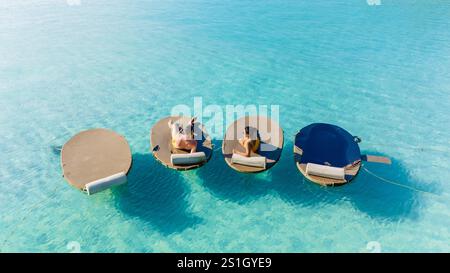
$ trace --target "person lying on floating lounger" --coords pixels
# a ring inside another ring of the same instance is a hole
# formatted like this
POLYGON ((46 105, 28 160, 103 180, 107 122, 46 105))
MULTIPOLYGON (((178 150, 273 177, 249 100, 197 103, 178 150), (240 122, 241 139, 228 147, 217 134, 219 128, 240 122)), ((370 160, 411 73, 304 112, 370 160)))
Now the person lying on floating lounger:
POLYGON ((194 126, 196 118, 195 116, 191 120, 188 128, 184 129, 182 125, 178 121, 174 122, 171 120, 169 120, 168 124, 171 129, 172 144, 174 148, 179 149, 190 151, 190 153, 195 153, 197 148, 197 142, 194 138, 194 126))
POLYGON ((259 133, 257 129, 251 128, 249 126, 245 126, 245 133, 243 138, 239 139, 239 143, 245 150, 245 152, 241 152, 234 149, 233 148, 233 153, 248 157, 250 157, 252 152, 256 153, 258 151, 260 144, 260 138, 259 133), (253 129, 252 131, 251 133, 251 129, 253 129))

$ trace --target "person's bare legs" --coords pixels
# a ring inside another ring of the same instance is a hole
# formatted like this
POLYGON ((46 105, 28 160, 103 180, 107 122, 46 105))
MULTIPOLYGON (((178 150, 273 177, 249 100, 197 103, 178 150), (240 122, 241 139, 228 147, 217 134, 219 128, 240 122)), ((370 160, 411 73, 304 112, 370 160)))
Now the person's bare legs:
POLYGON ((195 153, 197 151, 197 147, 195 144, 191 149, 190 153, 195 153))
POLYGON ((189 140, 190 151, 191 153, 195 153, 197 150, 197 141, 195 140, 191 140, 190 142, 189 140))
POLYGON ((244 141, 243 146, 242 144, 243 148, 244 146, 245 152, 241 152, 235 149, 233 149, 233 153, 241 155, 246 157, 250 157, 252 149, 251 141, 244 141))
POLYGON ((244 138, 242 138, 238 140, 239 144, 243 147, 245 147, 245 143, 246 139, 244 138))
POLYGON ((346 169, 351 168, 355 166, 361 162, 361 159, 359 159, 345 166, 344 169, 346 169))
POLYGON ((180 149, 187 150, 191 152, 189 153, 195 153, 197 150, 197 141, 195 140, 185 140, 184 142, 183 140, 181 144, 180 142, 180 149))

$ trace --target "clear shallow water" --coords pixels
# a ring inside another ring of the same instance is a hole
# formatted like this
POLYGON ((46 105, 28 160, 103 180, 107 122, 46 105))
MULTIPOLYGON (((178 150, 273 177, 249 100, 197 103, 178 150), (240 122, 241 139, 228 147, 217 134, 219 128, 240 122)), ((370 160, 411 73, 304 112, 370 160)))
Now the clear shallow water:
POLYGON ((450 3, 443 1, 382 1, 382 6, 370 6, 363 0, 343 1, 82 1, 78 7, 55 1, 0 1, 0 214, 0 246, 2 251, 45 251, 68 252, 68 242, 78 241, 83 252, 151 252, 218 251, 305 252, 366 251, 367 242, 378 241, 382 251, 450 251, 450 191, 447 186, 450 175, 450 3), (269 171, 256 175, 241 175, 228 168, 218 151, 206 166, 195 171, 179 173, 163 168, 149 153, 149 129, 159 118, 169 115, 172 106, 182 103, 193 105, 193 96, 203 96, 203 104, 280 104, 280 121, 285 133, 285 146, 280 162, 269 171), (352 184, 337 188, 321 188, 303 180, 293 164, 292 143, 295 131, 313 122, 334 123, 362 137, 361 149, 365 153, 388 155, 393 159, 393 166, 366 164, 367 168, 378 175, 433 194, 425 194, 385 183, 362 171, 352 184), (128 185, 88 197, 70 187, 62 178, 57 148, 78 131, 94 127, 108 127, 126 136, 132 148, 134 162, 128 185))

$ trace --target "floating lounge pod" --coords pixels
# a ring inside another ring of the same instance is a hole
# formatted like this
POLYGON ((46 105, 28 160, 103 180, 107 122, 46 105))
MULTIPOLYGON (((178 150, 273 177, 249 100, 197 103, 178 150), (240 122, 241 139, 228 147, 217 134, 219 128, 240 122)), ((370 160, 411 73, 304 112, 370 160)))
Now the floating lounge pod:
POLYGON ((353 136, 345 130, 335 125, 320 123, 315 123, 305 127, 299 131, 295 137, 294 152, 294 158, 297 166, 301 173, 310 181, 323 185, 337 185, 344 184, 351 181, 358 173, 361 167, 361 157, 360 149, 358 144, 359 138, 353 136))
POLYGON ((112 186, 123 184, 127 182, 127 174, 131 168, 132 160, 131 151, 128 143, 124 137, 108 129, 93 129, 81 132, 70 139, 63 147, 61 151, 61 162, 64 178, 73 186, 81 190, 86 192, 90 195, 106 189, 112 186))
POLYGON ((239 119, 229 126, 226 132, 222 146, 222 153, 227 164, 236 171, 247 173, 255 173, 267 170, 276 164, 280 158, 283 146, 283 131, 277 123, 267 117, 259 116, 247 116, 239 119), (244 135, 246 127, 249 127, 249 135, 258 135, 258 146, 256 150, 251 152, 250 157, 246 157, 235 153, 233 153, 233 149, 242 152, 246 151, 239 141, 244 135))
POLYGON ((212 154, 212 142, 203 125, 197 122, 193 123, 193 128, 191 128, 191 118, 182 116, 171 116, 159 120, 153 127, 150 134, 151 150, 155 158, 160 162, 167 167, 178 170, 189 170, 197 168, 208 162, 212 154), (175 122, 186 131, 193 129, 194 139, 197 140, 197 150, 194 154, 189 151, 175 148, 172 138, 172 129, 169 123, 171 122, 175 122))
POLYGON ((297 166, 301 173, 310 181, 323 185, 341 185, 350 182, 358 173, 361 167, 363 161, 387 164, 391 164, 391 160, 387 157, 370 155, 361 155, 358 143, 361 141, 358 137, 352 135, 345 130, 335 125, 320 123, 316 123, 307 126, 300 130, 295 137, 294 152, 294 158, 297 166))

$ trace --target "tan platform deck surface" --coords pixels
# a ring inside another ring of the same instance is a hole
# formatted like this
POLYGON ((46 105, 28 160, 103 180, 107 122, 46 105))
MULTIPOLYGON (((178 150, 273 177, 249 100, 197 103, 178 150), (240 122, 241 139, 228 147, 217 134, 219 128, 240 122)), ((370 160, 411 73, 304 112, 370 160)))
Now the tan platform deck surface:
POLYGON ((70 139, 63 147, 61 153, 61 163, 65 179, 72 185, 80 189, 84 189, 85 185, 90 182, 122 172, 128 173, 132 163, 132 157, 130 148, 128 143, 124 137, 108 129, 93 129, 81 132, 70 139))

